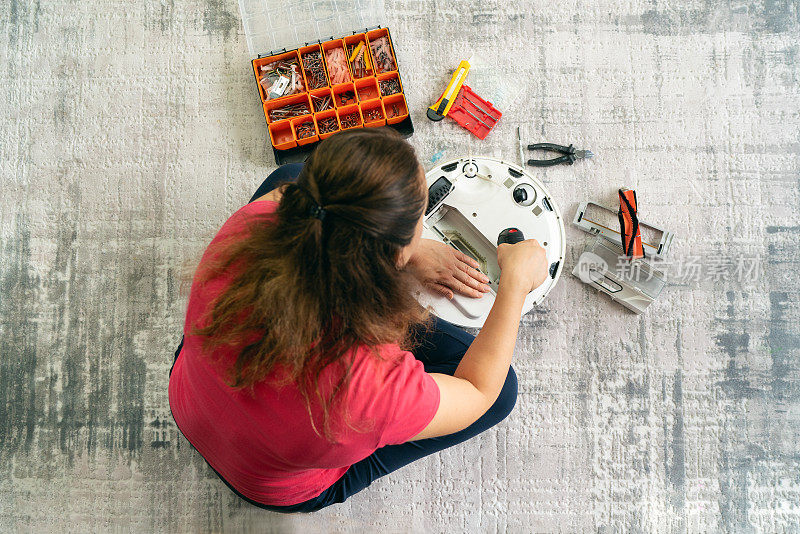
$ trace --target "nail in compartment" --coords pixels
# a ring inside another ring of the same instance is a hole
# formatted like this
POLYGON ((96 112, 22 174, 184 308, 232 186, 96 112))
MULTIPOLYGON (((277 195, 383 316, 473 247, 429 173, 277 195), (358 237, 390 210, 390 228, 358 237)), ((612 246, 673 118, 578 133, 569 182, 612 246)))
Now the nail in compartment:
POLYGON ((342 130, 359 127, 362 126, 362 122, 358 106, 354 105, 341 108, 337 111, 342 130))
POLYGON ((335 110, 329 110, 324 112, 318 113, 315 116, 317 122, 320 138, 323 139, 328 137, 340 129, 335 110))
POLYGON ((402 92, 402 85, 400 81, 398 73, 395 72, 391 73, 383 74, 378 77, 378 83, 381 96, 388 96, 402 92))
POLYGON ((316 128, 312 118, 310 116, 308 119, 302 120, 294 123, 295 128, 295 132, 298 140, 305 139, 317 135, 316 128))
POLYGON ((302 117, 291 120, 295 136, 299 145, 303 145, 315 142, 319 140, 317 133, 317 128, 312 115, 302 117))
POLYGON ((333 101, 333 97, 330 89, 326 88, 310 92, 311 102, 315 112, 321 112, 329 109, 333 109, 334 105, 333 101))
POLYGON ((268 102, 264 105, 267 112, 268 122, 275 122, 294 117, 310 114, 311 111, 308 94, 303 94, 290 97, 274 102, 268 102))
POLYGON ((322 56, 322 51, 319 45, 306 46, 299 50, 305 76, 309 90, 319 89, 328 86, 328 81, 322 56))
POLYGON ((365 126, 371 127, 376 126, 383 126, 386 122, 383 107, 381 101, 376 99, 366 102, 362 102, 360 106, 365 126))

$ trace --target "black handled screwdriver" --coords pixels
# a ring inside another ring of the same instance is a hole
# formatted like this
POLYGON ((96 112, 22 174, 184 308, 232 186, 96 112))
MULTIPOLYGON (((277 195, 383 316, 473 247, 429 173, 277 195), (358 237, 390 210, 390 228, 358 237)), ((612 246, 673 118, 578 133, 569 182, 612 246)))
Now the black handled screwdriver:
MULTIPOLYGON (((512 227, 503 230, 499 235, 497 242, 498 246, 503 243, 514 244, 521 242, 525 239, 523 233, 517 228, 512 227)), ((549 273, 551 278, 555 278, 560 262, 560 260, 550 264, 549 273)))
POLYGON ((507 228, 500 232, 497 242, 498 246, 505 243, 510 244, 515 244, 520 242, 525 239, 523 234, 518 228, 510 227, 512 228, 507 228))

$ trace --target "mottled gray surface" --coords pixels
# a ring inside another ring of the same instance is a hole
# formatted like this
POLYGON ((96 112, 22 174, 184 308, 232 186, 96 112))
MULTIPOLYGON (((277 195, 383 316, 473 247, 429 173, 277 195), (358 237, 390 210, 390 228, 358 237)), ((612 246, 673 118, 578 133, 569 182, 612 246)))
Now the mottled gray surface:
MULTIPOLYGON (((427 166, 436 152, 452 158, 471 151, 517 160, 516 127, 521 124, 527 141, 573 142, 598 154, 596 160, 539 173, 568 218, 582 198, 614 203, 616 188, 625 185, 638 189, 643 217, 675 230, 673 284, 643 317, 634 316, 566 275, 543 305, 525 317, 515 356, 521 395, 512 418, 478 439, 410 466, 339 506, 308 517, 286 517, 261 511, 237 500, 179 436, 169 414, 166 389, 171 354, 182 326, 185 298, 180 292, 180 274, 198 255, 214 232, 274 166, 234 0, 30 2, 11 0, 0 4, 0 173, 0 529, 42 531, 409 531, 800 532, 800 215, 800 4, 795 0, 744 2, 689 1, 518 2, 498 0, 388 2, 387 10, 417 130, 413 140, 427 166), (423 109, 439 93, 453 65, 476 50, 494 59, 525 88, 488 141, 477 142, 451 123, 429 123, 423 109), (686 264, 700 265, 702 274, 687 276, 686 264), (755 262, 755 272, 736 272, 755 262)), ((570 227, 567 269, 571 267, 587 238, 570 227)))

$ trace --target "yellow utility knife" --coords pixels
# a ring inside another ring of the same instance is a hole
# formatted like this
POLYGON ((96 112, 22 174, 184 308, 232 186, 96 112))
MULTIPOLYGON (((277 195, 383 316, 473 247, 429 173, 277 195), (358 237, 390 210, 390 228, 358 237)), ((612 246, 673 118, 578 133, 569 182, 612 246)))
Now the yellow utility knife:
POLYGON ((461 61, 453 74, 447 87, 437 102, 428 108, 427 113, 427 117, 433 121, 440 121, 447 115, 465 80, 471 64, 467 61, 461 61))

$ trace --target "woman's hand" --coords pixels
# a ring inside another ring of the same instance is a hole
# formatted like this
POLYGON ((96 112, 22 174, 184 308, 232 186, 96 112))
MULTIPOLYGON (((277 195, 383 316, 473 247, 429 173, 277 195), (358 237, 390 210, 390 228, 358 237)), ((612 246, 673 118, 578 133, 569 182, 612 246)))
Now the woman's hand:
POLYGON ((426 239, 421 239, 416 252, 412 255, 407 264, 407 268, 415 275, 422 284, 433 291, 446 297, 451 300, 455 292, 478 299, 485 293, 489 291, 489 278, 477 270, 478 264, 475 260, 445 244, 434 240, 426 239))
POLYGON ((526 294, 540 286, 546 279, 549 274, 549 268, 545 251, 535 239, 530 239, 514 244, 502 244, 498 246, 498 262, 501 269, 500 287, 509 289, 515 292, 521 292, 526 294))

